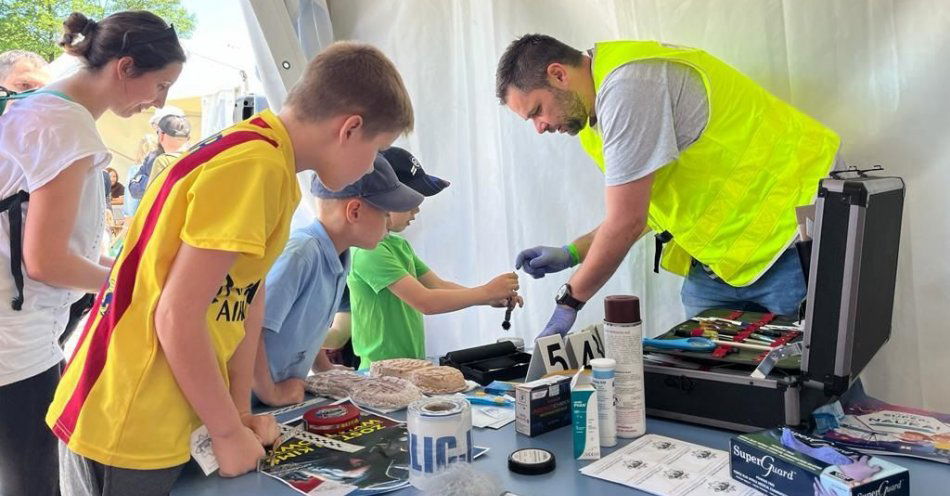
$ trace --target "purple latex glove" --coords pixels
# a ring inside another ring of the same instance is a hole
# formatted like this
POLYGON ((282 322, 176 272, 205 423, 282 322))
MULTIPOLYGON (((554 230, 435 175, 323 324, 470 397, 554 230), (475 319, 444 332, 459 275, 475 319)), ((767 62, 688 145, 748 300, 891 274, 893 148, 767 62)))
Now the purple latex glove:
POLYGON ((522 251, 517 255, 515 266, 516 269, 522 269, 528 274, 536 279, 544 277, 545 274, 556 272, 572 267, 574 264, 569 250, 565 247, 536 246, 522 251))
POLYGON ((869 479, 882 470, 882 467, 869 465, 870 457, 868 456, 861 456, 858 461, 850 464, 838 466, 839 470, 848 477, 858 482, 862 482, 869 479))
POLYGON ((795 437, 791 430, 787 428, 783 428, 781 441, 784 446, 822 461, 831 465, 837 465, 840 467, 853 463, 853 461, 845 455, 839 452, 830 446, 826 445, 815 447, 804 443, 795 437))
POLYGON ((542 332, 536 338, 557 334, 564 336, 570 330, 574 323, 577 315, 577 311, 570 307, 562 305, 557 305, 550 319, 542 332))

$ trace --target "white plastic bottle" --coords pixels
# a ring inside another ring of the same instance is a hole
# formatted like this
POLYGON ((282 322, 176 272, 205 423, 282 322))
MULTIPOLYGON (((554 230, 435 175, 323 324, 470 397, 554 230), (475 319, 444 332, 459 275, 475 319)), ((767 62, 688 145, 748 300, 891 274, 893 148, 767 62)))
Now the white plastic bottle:
POLYGON ((614 382, 616 361, 609 358, 598 358, 590 360, 592 371, 592 384, 596 390, 598 409, 598 428, 601 447, 611 447, 617 445, 617 431, 615 407, 615 393, 614 382))
POLYGON ((635 296, 621 295, 605 297, 604 341, 606 357, 616 361, 614 382, 617 436, 621 438, 635 438, 644 434, 646 430, 642 338, 642 328, 640 314, 639 298, 635 296))

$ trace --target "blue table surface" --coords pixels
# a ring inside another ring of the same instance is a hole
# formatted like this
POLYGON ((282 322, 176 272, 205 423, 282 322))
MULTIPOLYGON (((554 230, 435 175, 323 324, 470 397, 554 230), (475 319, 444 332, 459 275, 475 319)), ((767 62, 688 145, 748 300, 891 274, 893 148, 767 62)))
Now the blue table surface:
MULTIPOLYGON (((650 494, 581 474, 577 471, 591 461, 574 461, 570 428, 566 427, 531 438, 516 433, 513 422, 498 430, 488 429, 474 429, 473 438, 476 445, 490 448, 489 452, 475 460, 473 468, 493 474, 500 479, 503 488, 520 496, 529 496, 550 494, 565 495, 612 494, 622 489, 625 494, 650 494), (507 469, 507 457, 513 450, 528 447, 544 448, 556 454, 557 469, 549 474, 535 476, 526 476, 513 473, 507 469)), ((300 494, 277 480, 259 473, 253 473, 231 479, 220 478, 216 473, 206 478, 192 460, 171 492, 172 496, 205 496, 216 495, 249 496, 254 495, 299 496, 300 494)), ((950 494, 950 466, 906 457, 883 457, 910 470, 911 496, 937 496, 950 494)), ((729 440, 735 432, 648 417, 648 432, 727 451, 729 440)), ((421 493, 410 487, 389 494, 401 496, 421 493)), ((300 411, 279 416, 277 420, 286 421, 300 415, 300 411)), ((630 441, 622 439, 617 447, 603 450, 604 456, 630 441)), ((405 411, 390 414, 394 418, 405 420, 405 411)))

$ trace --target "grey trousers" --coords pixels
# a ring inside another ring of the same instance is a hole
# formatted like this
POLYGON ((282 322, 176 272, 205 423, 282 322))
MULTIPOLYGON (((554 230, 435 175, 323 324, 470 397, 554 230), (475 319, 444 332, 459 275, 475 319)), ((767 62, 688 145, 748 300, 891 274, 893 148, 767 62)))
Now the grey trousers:
POLYGON ((119 468, 101 464, 70 451, 61 441, 59 447, 60 488, 62 496, 165 496, 169 494, 173 485, 180 475, 184 464, 172 468, 152 470, 139 470, 119 468))

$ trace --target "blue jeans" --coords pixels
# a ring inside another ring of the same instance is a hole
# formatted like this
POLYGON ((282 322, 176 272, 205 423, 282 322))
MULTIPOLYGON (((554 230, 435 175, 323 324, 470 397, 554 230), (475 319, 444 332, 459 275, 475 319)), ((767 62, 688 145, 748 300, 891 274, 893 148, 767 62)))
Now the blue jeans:
POLYGON ((772 313, 797 318, 800 306, 806 295, 806 287, 801 264, 795 247, 785 251, 767 272, 754 283, 744 287, 733 287, 721 280, 711 278, 699 263, 694 263, 682 287, 681 296, 687 318, 691 318, 708 309, 725 309, 748 310, 751 303, 763 307, 772 313))

